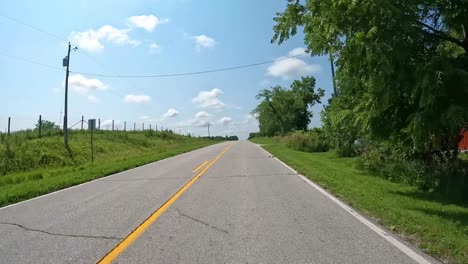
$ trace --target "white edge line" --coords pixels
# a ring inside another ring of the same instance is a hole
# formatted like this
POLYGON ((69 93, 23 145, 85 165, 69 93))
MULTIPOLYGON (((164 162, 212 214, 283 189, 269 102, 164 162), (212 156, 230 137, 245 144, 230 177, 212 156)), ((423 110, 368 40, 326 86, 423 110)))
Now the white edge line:
POLYGON ((408 256, 415 261, 420 264, 432 264, 430 262, 410 248, 395 238, 390 234, 374 224, 370 221, 355 211, 350 207, 342 202, 331 194, 304 176, 300 174, 295 170, 291 167, 267 151, 257 144, 258 147, 273 157, 279 162, 290 170, 308 184, 315 188, 317 190, 346 211, 358 220, 390 243, 408 256))
POLYGON ((186 152, 173 156, 158 160, 139 166, 126 170, 121 171, 113 174, 102 177, 100 177, 91 181, 84 182, 80 184, 71 186, 66 188, 62 189, 42 195, 29 199, 12 204, 2 207, 0 207, 0 210, 6 209, 14 206, 33 201, 42 198, 62 192, 88 184, 107 178, 119 175, 119 174, 126 173, 133 170, 139 169, 146 166, 149 166, 155 163, 176 157, 181 155, 185 155, 195 151, 203 149, 209 147, 215 146, 225 142, 221 142, 221 143, 216 144, 192 150, 193 151, 186 152))

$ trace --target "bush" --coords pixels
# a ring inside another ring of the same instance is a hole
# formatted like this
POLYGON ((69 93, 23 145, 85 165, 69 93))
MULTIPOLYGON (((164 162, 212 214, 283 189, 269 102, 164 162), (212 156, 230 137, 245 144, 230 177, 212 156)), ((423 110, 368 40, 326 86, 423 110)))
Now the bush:
POLYGON ((306 132, 298 131, 292 132, 282 138, 282 139, 286 146, 295 150, 307 152, 325 152, 329 150, 329 145, 326 139, 322 130, 318 128, 314 128, 314 129, 306 132))
POLYGON ((454 158, 454 153, 445 152, 433 153, 425 159, 415 156, 407 152, 404 146, 388 142, 380 142, 367 144, 359 160, 359 167, 367 170, 374 174, 379 175, 394 182, 401 182, 418 187, 420 189, 426 191, 430 190, 439 191, 447 197, 455 199, 468 201, 468 175, 461 160, 454 158))

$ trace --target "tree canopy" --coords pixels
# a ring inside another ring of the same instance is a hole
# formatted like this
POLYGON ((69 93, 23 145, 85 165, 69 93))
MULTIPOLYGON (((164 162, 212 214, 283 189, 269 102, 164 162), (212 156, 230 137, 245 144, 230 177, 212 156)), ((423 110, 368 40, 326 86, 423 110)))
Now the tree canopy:
POLYGON ((260 101, 259 105, 251 112, 256 115, 259 121, 260 134, 269 136, 281 134, 294 130, 306 130, 313 115, 309 108, 317 103, 321 103, 320 99, 324 94, 324 90, 319 88, 315 92, 315 78, 311 77, 302 77, 301 80, 295 80, 288 89, 278 86, 271 87, 270 89, 264 89, 259 92, 256 98, 260 101))
POLYGON ((317 0, 295 1, 289 0, 285 11, 276 15, 272 42, 281 43, 297 33, 298 29, 303 29, 308 50, 314 55, 330 54, 336 60, 338 93, 330 102, 323 114, 323 122, 330 132, 336 133, 336 140, 352 142, 358 138, 364 137, 377 141, 390 141, 406 147, 406 154, 422 158, 434 152, 456 149, 460 129, 468 119, 468 6, 465 0, 368 0, 354 1, 332 0, 317 0))

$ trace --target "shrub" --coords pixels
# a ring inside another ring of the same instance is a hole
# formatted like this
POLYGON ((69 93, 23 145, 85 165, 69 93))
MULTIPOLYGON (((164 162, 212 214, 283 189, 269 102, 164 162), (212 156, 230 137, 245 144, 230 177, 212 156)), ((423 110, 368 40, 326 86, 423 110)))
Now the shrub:
POLYGON ((282 142, 283 141, 287 147, 297 150, 307 152, 325 152, 329 150, 329 145, 321 129, 317 128, 313 128, 315 129, 306 132, 300 131, 292 132, 282 138, 282 142))

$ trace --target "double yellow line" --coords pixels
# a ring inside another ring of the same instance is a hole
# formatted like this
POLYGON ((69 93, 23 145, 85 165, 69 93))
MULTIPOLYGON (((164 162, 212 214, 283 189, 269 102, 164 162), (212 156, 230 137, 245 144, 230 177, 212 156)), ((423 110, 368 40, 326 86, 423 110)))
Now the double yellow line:
MULTIPOLYGON (((197 174, 178 191, 158 209, 154 212, 143 222, 138 226, 128 235, 122 240, 110 251, 102 258, 97 262, 98 264, 111 263, 123 252, 140 236, 171 206, 184 192, 188 189, 214 164, 224 155, 233 144, 232 144, 227 147, 214 159, 202 170, 197 174)), ((208 161, 206 161, 193 171, 194 172, 200 170, 208 161)))

